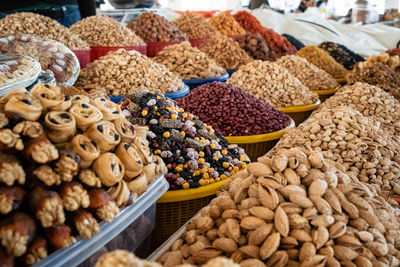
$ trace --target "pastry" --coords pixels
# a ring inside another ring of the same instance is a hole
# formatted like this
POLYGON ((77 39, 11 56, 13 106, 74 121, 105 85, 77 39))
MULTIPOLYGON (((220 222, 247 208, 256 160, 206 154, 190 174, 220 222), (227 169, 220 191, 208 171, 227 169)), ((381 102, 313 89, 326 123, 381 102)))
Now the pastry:
POLYGON ((45 111, 64 111, 71 107, 71 100, 69 96, 64 96, 58 87, 47 84, 43 84, 39 83, 39 84, 35 85, 33 89, 30 92, 35 98, 39 100, 42 106, 45 111))
POLYGON ((148 185, 149 184, 154 181, 157 175, 156 169, 156 165, 155 163, 151 163, 143 167, 143 171, 145 174, 147 181, 148 185))
POLYGON ((26 158, 35 161, 36 163, 45 164, 50 162, 56 159, 58 159, 59 156, 58 151, 56 148, 47 138, 43 137, 38 137, 40 138, 28 140, 25 144, 25 149, 24 151, 26 158))
POLYGON ((135 138, 135 127, 126 119, 121 117, 119 118, 114 120, 113 122, 116 129, 119 133, 121 137, 121 142, 131 143, 135 138))
POLYGON ((100 219, 105 221, 110 223, 119 212, 119 209, 117 205, 114 200, 110 197, 104 189, 95 189, 90 191, 89 190, 90 204, 90 208, 95 210, 96 214, 100 219))
POLYGON ((18 182, 18 184, 25 184, 26 178, 25 172, 20 162, 14 155, 2 152, 0 152, 0 182, 3 183, 8 186, 13 186, 14 182, 18 182))
POLYGON ((14 210, 18 209, 22 202, 25 196, 26 192, 22 188, 18 187, 14 186, 16 187, 0 187, 0 213, 5 214, 7 214, 14 210))
POLYGON ((121 143, 118 147, 115 153, 124 165, 125 167, 125 174, 124 179, 128 180, 128 181, 137 176, 142 172, 143 168, 143 162, 136 148, 128 143, 121 143))
POLYGON ((110 196, 112 198, 113 198, 116 203, 119 207, 129 202, 130 191, 125 181, 123 180, 121 180, 114 186, 108 189, 107 192, 110 196))
POLYGON ((92 104, 98 108, 103 114, 103 119, 106 120, 111 121, 117 119, 121 117, 121 110, 120 106, 113 102, 103 97, 98 97, 93 100, 91 100, 91 104, 92 104))
POLYGON ((161 157, 154 155, 153 154, 152 159, 153 157, 152 162, 156 164, 156 174, 164 174, 168 173, 168 169, 161 157))
POLYGON ((74 117, 69 113, 65 111, 51 111, 46 114, 44 121, 46 126, 48 130, 47 133, 48 137, 52 142, 59 143, 65 142, 69 140, 74 136, 76 129, 76 122, 74 117))
POLYGON ((100 227, 98 222, 97 221, 89 211, 83 209, 79 209, 73 213, 72 218, 73 224, 75 228, 79 234, 80 237, 85 238, 90 238, 95 234, 96 234, 100 231, 100 227))
POLYGON ((120 142, 121 141, 121 137, 120 135, 115 128, 114 124, 112 122, 106 121, 99 121, 101 122, 94 123, 86 130, 85 135, 96 142, 99 147, 101 152, 106 152, 111 150, 117 146, 120 142))
MULTIPOLYGON (((4 112, 9 118, 22 119, 26 120, 35 121, 39 119, 41 115, 43 109, 41 103, 36 99, 27 93, 18 93, 12 95, 9 99, 4 106, 4 112)), ((2 98, 8 98, 7 95, 2 98)))
POLYGON ((84 184, 89 187, 101 188, 102 184, 100 179, 96 174, 95 172, 90 169, 82 169, 79 174, 79 180, 84 184))
POLYGON ((83 103, 79 103, 81 104, 76 104, 72 106, 69 110, 70 113, 75 117, 76 123, 79 128, 84 131, 85 130, 92 124, 101 120, 103 116, 102 112, 91 104, 83 103))
POLYGON ((145 142, 147 142, 147 138, 148 128, 145 126, 135 126, 135 134, 137 138, 139 138, 145 142))
POLYGON ((79 134, 73 137, 71 143, 66 147, 68 147, 74 150, 76 154, 80 157, 80 161, 79 166, 82 168, 87 168, 91 166, 94 160, 100 156, 100 150, 96 142, 96 141, 90 139, 86 136, 81 134, 79 134))
POLYGON ((69 97, 71 97, 72 106, 77 104, 81 104, 84 103, 89 104, 90 102, 90 98, 88 96, 82 95, 74 95, 69 97))
POLYGON ((47 257, 48 253, 47 244, 46 240, 42 237, 41 236, 37 236, 32 242, 29 246, 25 254, 23 255, 22 260, 23 264, 28 265, 32 265, 47 257))
POLYGON ((29 95, 28 91, 24 88, 18 88, 11 91, 5 95, 0 98, 0 111, 3 112, 4 112, 5 106, 8 101, 14 96, 27 94, 28 95, 29 95))
POLYGON ((146 176, 143 171, 138 177, 128 183, 128 187, 131 192, 135 193, 139 196, 143 194, 143 193, 147 191, 147 185, 148 185, 146 176))
POLYGON ((71 228, 66 225, 62 223, 53 226, 47 229, 46 230, 46 234, 47 238, 50 243, 55 249, 59 249, 66 248, 70 246, 76 242, 76 241, 75 237, 71 236, 71 228))
POLYGON ((68 211, 74 211, 82 207, 83 208, 87 208, 89 205, 89 197, 87 192, 84 188, 81 183, 74 181, 70 182, 64 183, 60 186, 59 191, 59 193, 63 201, 64 208, 68 211))
POLYGON ((146 165, 151 162, 152 162, 152 157, 150 149, 146 142, 144 141, 140 138, 135 138, 135 139, 132 145, 135 146, 135 147, 139 153, 140 157, 142 160, 144 165, 146 165))
POLYGON ((100 179, 103 185, 108 186, 112 186, 118 182, 123 178, 125 172, 125 168, 120 159, 114 154, 109 152, 104 154, 97 158, 93 164, 93 169, 97 175, 100 179))

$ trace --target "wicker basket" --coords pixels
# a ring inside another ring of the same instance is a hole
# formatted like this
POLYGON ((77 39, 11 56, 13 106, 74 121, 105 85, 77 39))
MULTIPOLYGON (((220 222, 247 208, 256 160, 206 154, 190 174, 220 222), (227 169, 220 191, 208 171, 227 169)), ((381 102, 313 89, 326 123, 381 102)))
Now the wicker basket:
POLYGON ((318 108, 321 102, 319 99, 315 104, 308 105, 304 106, 288 107, 276 108, 287 114, 293 119, 296 125, 298 125, 307 119, 313 111, 314 110, 318 108))

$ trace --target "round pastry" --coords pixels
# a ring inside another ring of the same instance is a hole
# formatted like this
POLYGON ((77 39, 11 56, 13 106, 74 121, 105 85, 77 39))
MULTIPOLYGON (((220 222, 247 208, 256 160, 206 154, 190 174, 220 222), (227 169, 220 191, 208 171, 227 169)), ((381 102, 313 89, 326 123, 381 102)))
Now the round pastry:
POLYGON ((90 102, 90 98, 88 96, 82 95, 73 95, 75 96, 70 96, 71 98, 72 105, 84 103, 89 104, 90 102))
POLYGON ((97 144, 94 140, 89 139, 87 136, 80 134, 75 136, 74 136, 70 143, 69 147, 73 149, 78 156, 79 154, 80 160, 80 164, 79 164, 81 168, 86 168, 90 167, 94 160, 100 156, 100 150, 97 144))
POLYGON ((4 112, 8 117, 17 118, 21 118, 26 120, 35 121, 39 119, 41 115, 42 111, 42 106, 39 101, 27 93, 18 93, 11 96, 7 102, 4 107, 4 112))
POLYGON ((138 177, 128 183, 128 187, 130 191, 137 194, 137 196, 139 196, 143 194, 143 193, 147 191, 147 180, 146 176, 143 171, 138 177))
POLYGON ((100 179, 103 185, 108 186, 114 186, 117 182, 121 181, 124 175, 125 171, 125 167, 120 160, 115 154, 111 153, 106 153, 101 155, 97 158, 93 164, 93 168, 92 168, 100 179))
POLYGON ((143 162, 136 148, 128 143, 121 143, 118 147, 116 151, 116 154, 125 166, 125 178, 126 180, 130 180, 135 177, 139 175, 142 172, 143 168, 143 162))
POLYGON ((114 200, 117 204, 119 207, 128 202, 129 200, 130 195, 130 191, 128 187, 126 182, 123 180, 121 180, 114 186, 108 189, 107 192, 114 200))
POLYGON ((111 121, 117 119, 121 117, 121 110, 120 106, 113 102, 103 97, 98 97, 91 101, 91 103, 99 109, 103 114, 103 119, 111 121))
POLYGON ((121 142, 125 142, 130 143, 135 140, 135 127, 126 119, 121 117, 113 121, 114 125, 116 129, 119 133, 121 137, 121 142))
POLYGON ((40 84, 35 85, 33 89, 30 92, 33 96, 39 100, 42 105, 44 110, 54 111, 58 110, 63 111, 68 109, 71 105, 71 101, 69 96, 64 96, 58 87, 47 84, 42 84, 38 83, 40 84))
POLYGON ((147 181, 148 185, 149 184, 154 181, 157 175, 156 169, 156 165, 154 162, 143 167, 143 171, 145 174, 147 181))
POLYGON ((19 88, 11 91, 5 95, 0 98, 0 111, 3 112, 4 112, 4 108, 6 103, 10 100, 11 97, 21 94, 26 94, 29 92, 24 88, 19 88))
POLYGON ((89 127, 85 133, 85 135, 86 135, 93 140, 95 140, 99 147, 101 152, 106 152, 111 150, 120 143, 121 139, 120 135, 115 128, 114 124, 108 121, 99 121, 101 122, 94 123, 89 127))
POLYGON ((147 141, 147 137, 148 129, 146 126, 137 126, 136 124, 135 129, 135 135, 136 137, 141 139, 145 141, 145 142, 147 141))
POLYGON ((144 165, 146 165, 151 162, 152 162, 152 157, 150 149, 148 145, 140 138, 135 138, 133 144, 136 148, 139 153, 140 157, 142 160, 144 165))
POLYGON ((164 174, 168 173, 168 169, 161 157, 157 156, 153 154, 152 158, 152 162, 156 164, 156 174, 164 174))
POLYGON ((101 120, 103 116, 103 115, 100 110, 96 108, 96 107, 90 104, 84 103, 79 103, 81 104, 73 105, 69 110, 69 112, 75 117, 77 126, 84 131, 85 130, 92 124, 101 120))
POLYGON ((46 126, 48 130, 48 137, 52 142, 59 143, 65 142, 69 140, 74 136, 76 129, 76 122, 74 116, 65 111, 52 111, 47 113, 44 120, 46 126))

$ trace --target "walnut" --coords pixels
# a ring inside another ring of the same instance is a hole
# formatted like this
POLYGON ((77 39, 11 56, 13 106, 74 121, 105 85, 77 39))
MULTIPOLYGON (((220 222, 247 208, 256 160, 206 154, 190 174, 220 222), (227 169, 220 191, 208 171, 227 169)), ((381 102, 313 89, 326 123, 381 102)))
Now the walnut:
POLYGON ((0 140, 1 144, 7 148, 14 148, 19 151, 23 150, 24 149, 24 145, 21 139, 20 140, 20 135, 18 134, 13 133, 10 129, 1 129, 0 132, 0 140))
POLYGON ((43 129, 42 125, 38 122, 28 121, 24 121, 19 123, 13 128, 13 132, 17 134, 21 134, 25 136, 27 136, 31 138, 37 138, 43 133, 43 129))
POLYGON ((60 156, 60 158, 55 165, 55 169, 54 167, 55 172, 59 174, 63 182, 68 182, 72 181, 73 177, 78 173, 79 168, 78 164, 75 160, 75 159, 68 155, 64 154, 60 156))
POLYGON ((60 185, 61 183, 61 179, 59 174, 55 173, 51 167, 47 165, 43 165, 33 171, 33 174, 40 180, 48 186, 56 185, 60 185))
POLYGON ((101 188, 102 184, 100 178, 96 176, 95 172, 90 169, 84 169, 80 171, 79 176, 79 180, 86 185, 90 187, 92 187, 101 188))

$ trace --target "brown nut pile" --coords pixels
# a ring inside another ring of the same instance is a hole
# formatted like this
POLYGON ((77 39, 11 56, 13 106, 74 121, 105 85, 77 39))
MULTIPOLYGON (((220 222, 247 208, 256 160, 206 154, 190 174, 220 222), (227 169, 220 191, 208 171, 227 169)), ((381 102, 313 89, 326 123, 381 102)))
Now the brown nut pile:
POLYGON ((252 33, 248 32, 244 34, 234 37, 234 40, 239 43, 240 47, 245 50, 248 55, 253 58, 257 60, 261 60, 274 61, 278 58, 273 50, 269 49, 265 41, 261 36, 259 33, 252 33))
POLYGON ((210 78, 220 76, 226 73, 226 70, 218 65, 215 60, 211 58, 205 53, 201 51, 197 48, 191 46, 190 42, 185 41, 179 44, 170 45, 166 47, 161 51, 152 59, 156 62, 164 65, 181 79, 195 79, 210 78))
POLYGON ((314 113, 303 123, 298 128, 287 131, 278 143, 276 147, 290 148, 294 146, 301 146, 309 150, 315 150, 319 151, 328 159, 330 159, 342 165, 345 170, 357 177, 361 181, 381 189, 383 197, 389 194, 398 194, 400 187, 400 182, 398 178, 400 174, 400 143, 391 133, 381 130, 379 122, 363 115, 349 107, 324 107, 314 113))
POLYGON ((91 16, 83 19, 77 22, 70 27, 70 31, 75 34, 79 36, 82 40, 86 41, 90 46, 138 46, 145 45, 144 41, 126 27, 120 24, 119 22, 112 18, 107 16, 91 16))
POLYGON ((387 65, 377 62, 368 61, 368 63, 360 63, 354 68, 352 73, 347 76, 347 80, 348 84, 353 84, 356 82, 364 82, 373 85, 375 85, 390 93, 392 95, 399 100, 400 98, 400 73, 397 73, 387 65))
POLYGON ((325 51, 317 46, 313 45, 314 46, 308 46, 304 47, 297 52, 296 55, 304 58, 311 63, 320 68, 324 70, 336 79, 340 79, 344 78, 347 74, 347 70, 343 66, 336 62, 334 58, 330 56, 328 52, 325 51))
POLYGON ((170 22, 163 17, 156 14, 152 12, 144 12, 139 16, 133 19, 128 22, 127 27, 133 31, 145 41, 148 42, 180 42, 189 40, 187 34, 182 31, 172 22, 170 22))
POLYGON ((360 63, 363 64, 366 66, 370 66, 372 65, 371 63, 379 62, 380 63, 387 65, 398 73, 400 73, 400 56, 398 55, 391 56, 389 53, 383 52, 379 55, 375 55, 371 56, 367 59, 367 61, 360 63))
POLYGON ((182 81, 164 66, 157 63, 135 51, 127 51, 123 49, 111 52, 97 60, 87 65, 81 72, 75 86, 80 87, 88 91, 99 91, 104 92, 108 95, 123 95, 128 94, 137 89, 146 89, 153 92, 159 90, 166 92, 173 92, 182 89, 184 85, 182 81))
POLYGON ((202 45, 199 49, 207 54, 215 60, 221 66, 229 70, 233 70, 238 69, 242 65, 249 63, 254 60, 241 48, 240 48, 239 44, 234 41, 228 37, 221 34, 215 34, 206 44, 202 45))
POLYGON ((290 74, 288 70, 275 63, 257 60, 241 67, 228 79, 227 83, 234 85, 255 96, 259 99, 275 107, 286 107, 310 105, 317 102, 319 98, 317 94, 313 93, 306 87, 295 77, 290 74))
POLYGON ((217 15, 210 18, 209 23, 220 32, 225 35, 228 36, 240 35, 245 33, 245 31, 229 12, 222 12, 217 15))
POLYGON ((215 34, 218 31, 199 14, 192 12, 187 12, 178 17, 174 22, 179 28, 182 31, 186 33, 189 37, 190 38, 194 39, 199 38, 209 37, 215 34))
POLYGON ((50 39, 58 41, 62 43, 72 50, 82 50, 89 49, 89 45, 82 40, 76 35, 71 33, 69 29, 63 26, 56 21, 46 16, 41 15, 28 12, 21 12, 19 13, 11 14, 0 20, 0 34, 2 35, 7 34, 18 33, 18 32, 35 35, 48 37, 50 39))
POLYGON ((250 164, 246 171, 234 175, 231 184, 226 187, 227 191, 223 191, 189 223, 183 236, 173 243, 170 250, 160 257, 159 262, 168 267, 183 263, 198 265, 216 257, 222 255, 245 267, 258 266, 393 266, 399 265, 399 232, 398 210, 390 206, 385 199, 377 195, 375 188, 343 172, 339 164, 334 164, 324 158, 320 152, 293 148, 289 150, 279 150, 274 157, 266 156, 259 158, 258 162, 250 164))
POLYGON ((310 63, 305 59, 298 56, 291 55, 289 56, 285 56, 279 59, 276 63, 285 68, 294 76, 300 80, 302 84, 308 87, 312 91, 333 89, 338 87, 339 85, 333 77, 323 70, 310 63))

